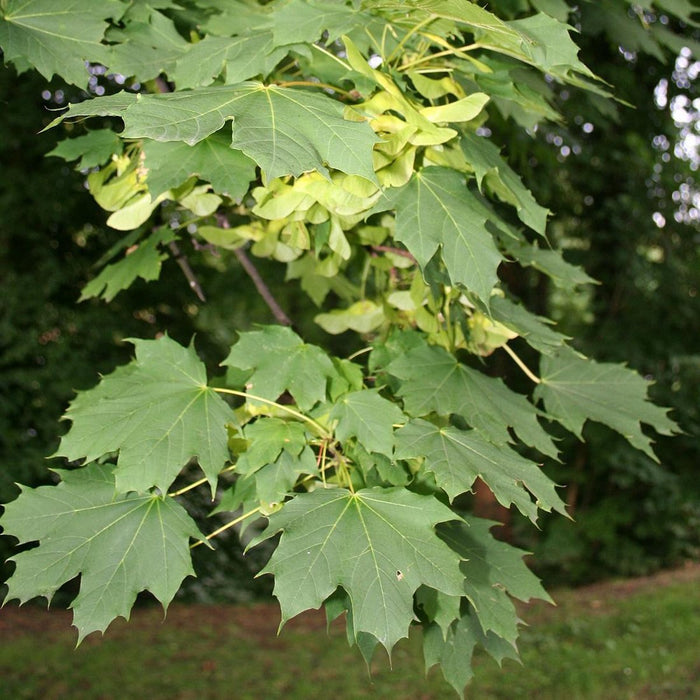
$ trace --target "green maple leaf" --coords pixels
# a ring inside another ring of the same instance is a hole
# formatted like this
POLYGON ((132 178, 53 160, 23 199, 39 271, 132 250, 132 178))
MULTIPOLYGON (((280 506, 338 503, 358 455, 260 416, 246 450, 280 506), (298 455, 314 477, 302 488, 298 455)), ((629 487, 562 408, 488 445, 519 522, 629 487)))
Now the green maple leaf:
POLYGON ((152 195, 156 196, 183 183, 190 177, 195 175, 211 184, 216 192, 238 200, 243 197, 248 190, 249 184, 255 177, 255 163, 240 151, 231 148, 230 139, 221 133, 216 133, 192 146, 182 142, 162 142, 147 140, 142 141, 142 150, 145 156, 143 166, 148 170, 147 184, 152 195))
POLYGON ((305 447, 297 456, 285 450, 280 454, 275 461, 265 465, 255 472, 256 494, 260 502, 264 504, 274 504, 281 503, 292 490, 299 476, 306 474, 318 474, 315 452, 311 448, 305 447))
POLYGON ((587 81, 581 80, 576 74, 592 78, 597 77, 578 58, 578 48, 569 35, 569 26, 544 13, 539 13, 529 17, 509 22, 509 26, 516 29, 523 37, 522 49, 530 63, 544 72, 568 82, 606 94, 587 81))
POLYGON ((320 40, 325 30, 328 34, 324 41, 331 42, 361 26, 366 25, 372 17, 359 12, 354 8, 336 0, 292 0, 277 8, 273 14, 274 44, 279 45, 298 43, 310 43, 320 40))
POLYGON ((518 260, 519 264, 532 267, 547 275, 556 286, 566 291, 573 290, 579 285, 588 284, 597 284, 596 280, 587 275, 583 269, 567 262, 563 257, 561 252, 557 250, 540 249, 537 244, 530 244, 521 235, 515 238, 503 236, 501 242, 506 251, 518 260))
POLYGON ((423 648, 426 671, 436 664, 440 664, 443 675, 449 684, 453 687, 460 697, 464 697, 464 689, 473 676, 472 655, 477 644, 481 645, 500 664, 504 658, 518 660, 518 653, 508 641, 502 639, 492 632, 484 634, 474 613, 471 611, 452 624, 445 635, 437 624, 430 625, 425 631, 423 638, 423 648))
POLYGON ((476 645, 484 639, 478 622, 473 615, 469 613, 453 623, 445 635, 437 624, 430 625, 425 631, 423 637, 423 649, 426 671, 439 663, 444 677, 460 696, 463 697, 463 690, 473 677, 472 657, 476 645))
POLYGON ((259 75, 267 76, 289 51, 290 47, 276 45, 271 31, 264 31, 255 34, 228 37, 224 36, 207 36, 201 41, 191 45, 186 54, 177 61, 172 77, 179 89, 194 88, 210 85, 219 76, 223 74, 224 82, 229 85, 241 82, 259 75))
POLYGON ((119 42, 109 48, 110 53, 107 62, 110 72, 118 73, 127 76, 135 76, 142 83, 155 78, 164 73, 169 75, 173 70, 178 59, 185 54, 189 45, 178 32, 173 21, 157 11, 152 11, 147 21, 129 21, 123 29, 109 32, 107 38, 112 42, 119 42))
POLYGON ((545 354, 551 354, 563 345, 569 338, 553 330, 548 326, 553 323, 548 319, 531 313, 524 307, 506 298, 495 296, 491 299, 490 311, 493 319, 515 332, 537 350, 545 354))
POLYGON ((461 147, 469 163, 474 170, 479 187, 482 192, 485 185, 502 200, 511 204, 516 207, 520 220, 538 233, 544 236, 549 211, 538 204, 529 190, 525 188, 520 178, 510 167, 501 156, 498 147, 486 138, 473 134, 466 134, 461 141, 461 147))
POLYGON ((342 442, 351 437, 356 437, 359 443, 369 452, 375 452, 389 456, 393 453, 394 439, 393 424, 405 422, 405 416, 397 405, 380 396, 377 390, 362 390, 346 394, 339 398, 331 410, 330 419, 339 421, 334 431, 336 435, 342 442))
POLYGON ((299 421, 287 421, 273 417, 262 417, 245 427, 244 436, 251 443, 246 451, 240 456, 236 466, 236 472, 240 474, 248 474, 253 473, 262 467, 275 461, 283 450, 294 456, 298 456, 307 445, 307 439, 304 427, 299 421))
POLYGON ((162 263, 168 256, 160 250, 160 246, 175 240, 176 236, 171 229, 162 228, 145 239, 120 260, 107 266, 83 288, 79 301, 83 301, 89 298, 100 297, 109 303, 119 291, 129 288, 136 279, 140 277, 146 281, 153 281, 159 278, 162 263))
POLYGON ((327 174, 326 165, 376 182, 372 161, 372 147, 379 140, 368 123, 344 120, 343 105, 327 96, 299 89, 264 85, 254 82, 245 82, 234 86, 219 86, 166 94, 146 94, 132 95, 125 93, 92 99, 69 107, 52 125, 72 116, 116 115, 124 119, 125 127, 122 136, 128 138, 147 138, 159 141, 181 141, 193 145, 221 129, 227 120, 234 120, 232 147, 242 151, 258 163, 269 179, 314 170, 327 174))
POLYGON ((425 585, 452 595, 460 595, 463 579, 459 569, 460 557, 436 536, 434 528, 436 523, 454 519, 456 514, 432 497, 419 495, 402 488, 372 488, 352 493, 344 489, 318 489, 310 493, 298 495, 270 518, 269 526, 257 542, 282 532, 279 544, 263 572, 275 575, 274 595, 279 599, 283 622, 307 609, 317 608, 341 586, 350 598, 355 634, 365 633, 374 636, 389 652, 398 639, 406 637, 413 618, 413 594, 419 586, 425 585))
POLYGON ((457 496, 470 490, 478 476, 486 483, 500 503, 507 507, 513 504, 525 515, 536 522, 538 508, 548 511, 553 509, 565 514, 565 505, 554 490, 554 484, 542 471, 538 465, 522 457, 506 446, 491 443, 474 430, 465 431, 451 426, 440 428, 424 420, 414 419, 396 433, 397 447, 395 457, 401 459, 424 457, 424 467, 435 475, 436 482, 448 495, 451 501, 457 496), (536 497, 536 504, 531 501, 530 492, 536 497))
POLYGON ((539 580, 530 570, 522 558, 527 553, 493 537, 489 529, 498 523, 466 515, 463 522, 444 523, 437 527, 440 537, 465 559, 460 566, 465 576, 464 593, 472 604, 479 624, 485 635, 490 631, 510 643, 514 651, 518 632, 519 618, 509 596, 525 602, 535 599, 553 602, 542 586, 539 580))
POLYGON ((0 39, 5 61, 14 61, 25 67, 27 62, 49 81, 55 73, 69 82, 79 86, 86 86, 89 75, 86 69, 86 61, 95 62, 106 61, 108 51, 101 43, 108 25, 105 20, 120 17, 126 9, 125 5, 115 0, 104 0, 98 3, 86 3, 82 0, 5 0, 0 8, 0 39))
POLYGON ((72 421, 71 428, 61 441, 57 454, 72 460, 84 458, 89 461, 111 452, 120 451, 114 475, 119 492, 145 491, 154 485, 164 493, 188 461, 196 457, 213 490, 219 473, 229 458, 226 423, 234 419, 232 409, 207 385, 206 370, 192 346, 185 348, 166 336, 157 340, 131 340, 136 349, 136 359, 103 378, 99 385, 90 390, 79 393, 68 409, 66 417, 72 421))
POLYGON ((80 640, 92 631, 103 631, 118 615, 127 619, 139 591, 149 590, 166 608, 186 576, 194 575, 188 544, 190 536, 201 540, 201 534, 186 512, 174 499, 139 493, 117 493, 114 476, 109 466, 93 464, 82 469, 58 472, 63 481, 56 486, 44 486, 34 489, 23 488, 17 500, 7 505, 1 520, 5 533, 17 537, 21 543, 39 541, 39 546, 14 556, 16 569, 8 581, 8 600, 16 598, 23 602, 33 597, 44 596, 49 600, 62 584, 81 574, 80 592, 71 605, 80 640))
POLYGON ((68 161, 80 159, 77 169, 89 169, 103 164, 111 158, 113 154, 120 154, 122 150, 122 143, 118 135, 110 129, 98 129, 76 138, 68 138, 60 141, 54 149, 47 153, 47 156, 56 156, 68 161))
POLYGON ((428 167, 415 174, 406 186, 388 194, 387 199, 396 210, 396 225, 395 238, 405 244, 421 266, 425 267, 439 248, 453 283, 464 285, 487 303, 492 289, 497 281, 497 270, 501 257, 491 235, 486 227, 487 216, 485 210, 467 188, 463 176, 454 170, 440 167, 428 167))
POLYGON ((583 425, 587 419, 603 423, 621 434, 636 448, 658 461, 651 447, 651 441, 641 430, 641 422, 650 425, 662 435, 671 435, 677 428, 676 424, 666 416, 668 410, 656 406, 647 400, 648 382, 635 372, 621 365, 609 363, 599 363, 583 357, 569 348, 563 348, 554 355, 541 357, 541 382, 537 387, 534 395, 536 400, 542 399, 549 414, 581 439, 583 425))
POLYGON ((512 441, 507 427, 512 427, 521 441, 548 455, 556 458, 557 452, 551 438, 538 422, 536 409, 525 397, 510 390, 498 379, 489 377, 478 371, 461 364, 444 349, 422 343, 388 365, 387 371, 402 381, 397 393, 403 398, 406 413, 419 417, 435 412, 441 415, 457 414, 462 417, 489 440, 497 444, 505 444, 512 441))
POLYGON ((251 394, 273 401, 288 390, 302 410, 309 410, 317 403, 326 400, 328 381, 337 377, 337 372, 327 354, 319 347, 304 343, 300 337, 290 329, 282 326, 268 326, 259 331, 244 332, 222 364, 252 373, 246 382, 251 394))

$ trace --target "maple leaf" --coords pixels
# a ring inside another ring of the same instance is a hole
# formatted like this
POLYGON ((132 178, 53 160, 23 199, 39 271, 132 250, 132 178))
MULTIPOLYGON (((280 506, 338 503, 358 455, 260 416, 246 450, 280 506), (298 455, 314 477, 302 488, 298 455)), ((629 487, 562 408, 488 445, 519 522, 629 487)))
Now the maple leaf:
POLYGON ((445 635, 437 624, 428 625, 423 636, 423 649, 426 671, 436 664, 440 665, 444 677, 460 697, 464 697, 464 689, 474 675, 471 661, 475 647, 478 643, 500 664, 504 658, 519 660, 517 652, 509 642, 500 638, 492 632, 485 634, 481 630, 477 616, 470 611, 450 626, 445 635))
POLYGON ((565 514, 565 506, 554 489, 554 484, 542 471, 538 465, 522 457, 506 446, 493 444, 485 439, 475 430, 461 430, 451 426, 440 428, 424 420, 414 419, 396 433, 397 447, 395 457, 401 459, 424 457, 424 467, 435 475, 437 484, 445 490, 451 500, 470 489, 477 477, 481 478, 488 486, 501 504, 507 507, 513 504, 535 523, 538 508, 548 511, 554 509, 565 514), (528 491, 538 500, 533 504, 528 491))
POLYGON ((235 200, 242 198, 248 190, 249 184, 255 177, 255 163, 240 151, 231 148, 230 141, 223 133, 216 133, 192 146, 182 142, 161 142, 144 139, 141 146, 144 156, 143 166, 148 170, 147 183, 150 193, 155 196, 182 184, 190 177, 195 175, 211 184, 216 192, 226 195, 235 200))
POLYGON ((119 492, 144 491, 155 485, 164 493, 188 461, 196 457, 213 490, 219 473, 229 458, 226 423, 233 420, 233 411, 207 384, 205 368, 192 346, 185 348, 164 335, 158 340, 131 340, 136 349, 136 359, 103 378, 95 388, 79 393, 67 410, 66 417, 72 421, 71 428, 62 439, 56 455, 73 460, 84 458, 89 461, 111 452, 119 451, 115 476, 119 492))
POLYGON ((520 440, 545 454, 556 458, 557 452, 551 438, 539 423, 532 405, 525 397, 510 390, 498 379, 487 376, 478 371, 461 364, 443 348, 427 345, 424 340, 420 345, 411 349, 401 357, 391 362, 386 369, 389 373, 402 381, 397 393, 403 398, 406 413, 419 417, 433 412, 443 415, 456 414, 461 416, 489 440, 497 444, 504 444, 512 441, 507 426, 513 428, 520 440))
POLYGON ((345 590, 351 603, 355 634, 363 632, 371 635, 390 651, 398 639, 407 636, 409 626, 413 618, 413 594, 419 586, 425 585, 452 595, 460 595, 463 579, 459 569, 460 557, 436 536, 434 528, 436 523, 453 519, 457 516, 433 497, 415 494, 401 487, 365 489, 352 493, 344 489, 320 489, 296 496, 270 517, 269 526, 254 545, 282 531, 280 543, 262 572, 275 575, 274 593, 280 602, 283 622, 305 610, 318 608, 340 586, 345 590))
POLYGON ((372 147, 379 140, 367 122, 348 121, 343 118, 343 105, 327 96, 300 89, 264 85, 256 82, 244 82, 233 86, 218 86, 165 94, 138 94, 119 93, 69 105, 69 109, 49 126, 55 125, 68 117, 106 115, 120 116, 126 124, 122 136, 128 138, 147 138, 159 141, 181 141, 193 145, 221 129, 227 120, 234 120, 232 148, 241 150, 260 165, 269 179, 286 175, 299 175, 312 169, 328 175, 325 165, 376 182, 372 161, 372 147))
POLYGON ((502 258, 486 226, 486 215, 472 193, 467 189, 463 176, 450 168, 428 167, 415 174, 406 186, 388 194, 387 199, 396 210, 396 240, 403 242, 422 267, 426 266, 439 247, 453 283, 464 285, 487 303, 497 279, 496 270, 502 258))
POLYGON ((186 54, 177 61, 172 77, 180 89, 194 88, 210 85, 219 75, 223 74, 225 84, 229 85, 241 82, 259 75, 266 76, 287 54, 290 47, 275 45, 271 30, 250 35, 232 36, 207 36, 201 41, 191 45, 186 54))
POLYGON ((150 281, 158 279, 160 274, 161 264, 168 256, 160 250, 160 246, 176 239, 175 233, 170 228, 162 228, 149 236, 132 249, 120 260, 104 267, 102 271, 83 288, 79 301, 95 297, 101 297, 108 302, 112 300, 120 290, 128 289, 137 277, 150 281))
POLYGON ((187 51, 189 44, 178 32, 173 21, 153 9, 146 21, 135 21, 127 22, 123 29, 109 31, 107 39, 114 44, 109 47, 109 55, 106 62, 110 72, 121 74, 125 76, 137 76, 141 83, 154 79, 163 73, 170 74, 174 68, 177 60, 187 51))
POLYGON ((55 74, 78 86, 86 86, 89 76, 86 67, 86 61, 107 61, 106 47, 100 43, 108 26, 105 20, 120 17, 127 7, 117 0, 103 0, 98 3, 86 3, 82 0, 68 0, 58 3, 54 0, 5 0, 0 8, 0 39, 5 61, 28 62, 49 81, 55 74))
POLYGON ((342 35, 366 24, 371 20, 371 15, 365 14, 336 0, 292 0, 278 7, 272 16, 272 22, 275 45, 282 45, 300 43, 310 43, 320 40, 323 33, 327 32, 328 36, 323 38, 325 42, 333 42, 342 35))
POLYGON ((222 364, 242 370, 253 370, 246 383, 251 393, 273 401, 286 391, 290 392, 301 409, 308 410, 316 404, 326 399, 328 381, 337 377, 337 373, 331 360, 321 348, 304 343, 300 337, 290 329, 282 326, 267 326, 261 330, 241 333, 240 338, 222 364))
POLYGON ((563 345, 569 337, 555 331, 550 328, 551 321, 528 311, 525 307, 505 298, 494 296, 490 301, 490 308, 493 319, 515 332, 534 348, 544 354, 551 354, 563 345))
POLYGON ((45 155, 50 156, 56 156, 68 161, 80 159, 77 169, 89 169, 103 164, 111 158, 113 154, 121 153, 122 143, 118 135, 109 129, 98 129, 76 138, 67 138, 59 142, 55 148, 45 155))
POLYGON ((118 615, 127 618, 139 592, 149 590, 166 609, 184 578, 193 573, 188 542, 190 537, 203 539, 196 526, 184 509, 172 498, 140 493, 117 494, 114 476, 109 465, 92 464, 84 468, 70 471, 57 471, 63 481, 57 485, 28 489, 23 487, 19 498, 6 506, 1 520, 5 533, 17 537, 21 543, 39 541, 39 546, 12 557, 17 566, 9 580, 7 600, 16 598, 23 602, 34 597, 43 596, 50 600, 60 585, 81 574, 80 592, 71 605, 80 640, 92 631, 103 631, 118 615))
POLYGON ((588 419, 605 424, 622 435, 636 448, 658 461, 651 447, 651 441, 641 430, 641 422, 653 426, 661 435, 671 435, 678 427, 666 414, 668 410, 654 405, 646 397, 648 382, 635 372, 621 365, 609 363, 599 363, 583 357, 569 348, 563 348, 553 355, 541 357, 541 383, 536 387, 534 395, 536 400, 542 399, 549 414, 581 439, 584 422, 588 419))
POLYGON ((337 400, 330 413, 330 419, 339 421, 334 431, 336 435, 342 442, 351 437, 356 437, 362 446, 368 451, 372 451, 389 456, 392 454, 394 443, 393 424, 405 422, 405 417, 397 405, 380 396, 377 390, 360 390, 343 395, 337 400))
POLYGON ((525 188, 520 178, 510 167, 500 155, 498 147, 486 138, 475 134, 466 134, 459 143, 469 163, 474 170, 479 187, 482 193, 485 185, 502 200, 511 204, 516 207, 520 220, 538 233, 544 236, 549 211, 538 204, 529 190, 525 188))
POLYGON ((437 527, 441 538, 463 557, 461 569, 465 576, 463 595, 467 596, 477 614, 477 620, 484 634, 492 632, 509 642, 514 650, 518 632, 519 616, 508 595, 525 602, 535 599, 553 602, 542 586, 540 581, 530 570, 522 558, 528 553, 496 539, 489 530, 498 523, 468 515, 460 522, 443 523, 437 527))

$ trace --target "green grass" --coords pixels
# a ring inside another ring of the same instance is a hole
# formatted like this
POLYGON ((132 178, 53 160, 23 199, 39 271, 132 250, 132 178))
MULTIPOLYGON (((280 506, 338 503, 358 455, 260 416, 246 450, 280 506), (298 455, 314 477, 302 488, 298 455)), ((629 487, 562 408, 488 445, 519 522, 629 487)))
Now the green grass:
MULTIPOLYGON (((6 609, 0 612, 0 699, 42 698, 147 699, 225 699, 242 700, 339 698, 390 698, 394 700, 433 700, 456 697, 435 669, 425 678, 418 634, 398 645, 393 654, 393 672, 383 657, 374 661, 371 681, 358 654, 347 647, 342 627, 334 627, 328 637, 318 615, 289 625, 276 637, 277 609, 265 605, 251 608, 174 606, 164 624, 159 609, 136 610, 130 623, 116 623, 103 639, 94 634, 74 651, 75 637, 64 612, 49 613, 40 609, 6 609)), ((637 592, 621 586, 560 592, 558 609, 538 605, 522 612, 531 625, 523 630, 520 644, 523 666, 506 660, 503 671, 487 658, 477 655, 476 677, 466 697, 478 699, 536 698, 540 700, 700 698, 700 579, 694 578, 661 584, 650 583, 637 592)))

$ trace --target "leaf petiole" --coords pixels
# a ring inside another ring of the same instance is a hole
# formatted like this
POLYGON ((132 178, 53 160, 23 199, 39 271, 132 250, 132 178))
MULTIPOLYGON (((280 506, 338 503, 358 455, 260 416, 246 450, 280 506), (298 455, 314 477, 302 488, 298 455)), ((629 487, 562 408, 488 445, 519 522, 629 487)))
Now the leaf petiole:
POLYGON ((287 406, 265 398, 246 392, 226 388, 216 387, 211 387, 215 392, 238 396, 243 398, 261 402, 275 407, 292 415, 314 427, 321 437, 326 438, 331 438, 332 434, 327 431, 320 423, 298 411, 287 406))
POLYGON ((262 509, 259 506, 226 523, 214 531, 205 536, 204 540, 198 540, 189 547, 192 549, 204 543, 205 540, 208 541, 230 528, 241 522, 252 515, 256 514, 262 509))
POLYGON ((532 372, 512 349, 506 344, 502 346, 505 351, 509 354, 514 361, 525 374, 536 384, 539 384, 543 381, 532 372))

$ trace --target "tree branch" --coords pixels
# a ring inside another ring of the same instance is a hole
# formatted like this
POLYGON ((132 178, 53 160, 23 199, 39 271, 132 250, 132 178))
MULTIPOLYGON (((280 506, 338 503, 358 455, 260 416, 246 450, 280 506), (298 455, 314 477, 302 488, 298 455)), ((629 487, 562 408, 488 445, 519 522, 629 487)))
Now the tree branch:
MULTIPOLYGON (((237 248, 233 250, 239 262, 253 282, 257 290, 280 325, 293 326, 292 322, 281 307, 262 278, 259 272, 245 251, 241 248, 237 248)), ((222 228, 227 229, 231 227, 227 217, 223 214, 217 213, 216 217, 219 224, 222 228)))
POLYGON ((238 248, 233 251, 241 265, 253 282, 258 292, 272 312, 277 321, 282 325, 288 326, 292 326, 292 322, 280 306, 274 297, 255 266, 243 249, 238 248))
POLYGON ((190 287, 202 302, 206 302, 206 298, 199 282, 189 263, 187 256, 183 253, 181 251, 178 245, 174 242, 169 243, 169 248, 188 281, 190 287))

